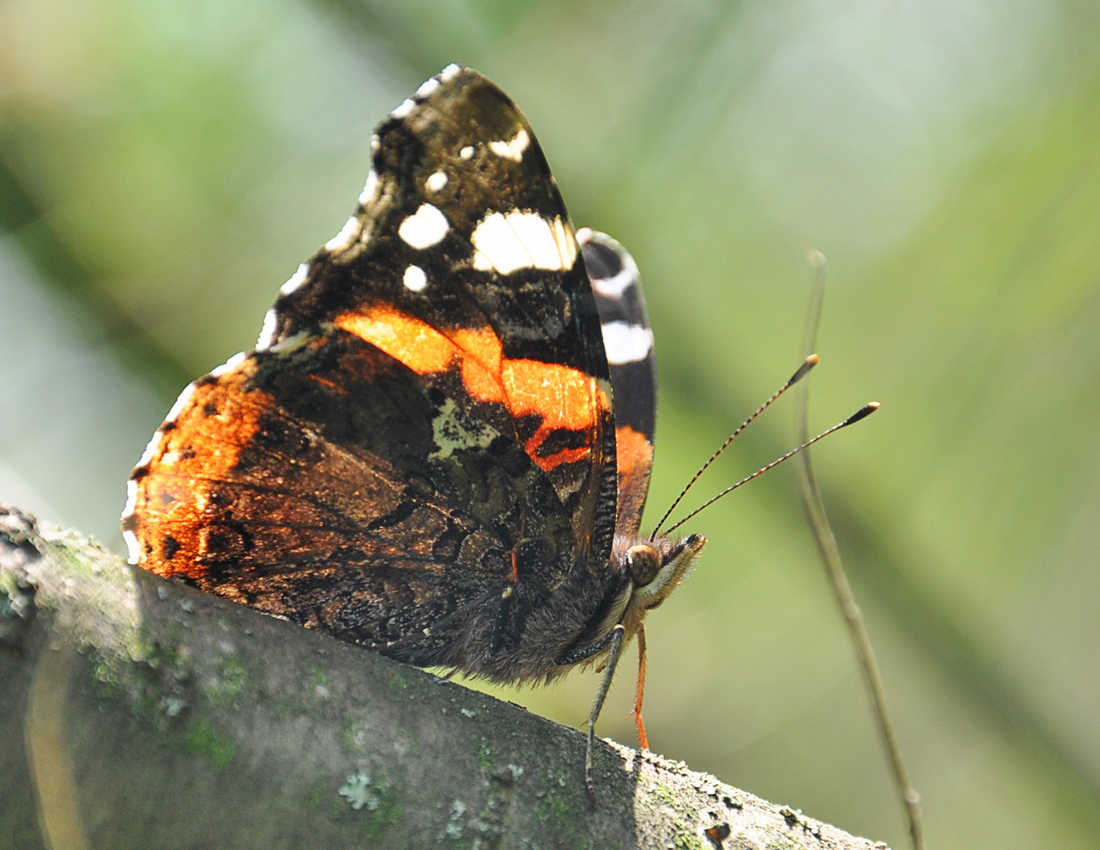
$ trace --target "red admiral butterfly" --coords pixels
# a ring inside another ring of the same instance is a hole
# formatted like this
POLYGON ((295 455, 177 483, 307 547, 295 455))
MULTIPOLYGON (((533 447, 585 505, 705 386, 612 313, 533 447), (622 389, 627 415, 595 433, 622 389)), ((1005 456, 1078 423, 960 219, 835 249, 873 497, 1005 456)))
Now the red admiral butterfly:
POLYGON ((443 666, 503 683, 549 681, 578 664, 602 661, 607 672, 589 724, 589 765, 592 728, 624 642, 641 633, 644 616, 676 588, 706 542, 700 534, 678 539, 638 537, 652 461, 656 398, 653 344, 636 265, 616 241, 587 229, 575 234, 549 168, 526 120, 500 89, 475 72, 452 65, 428 81, 379 125, 372 141, 373 166, 354 217, 283 286, 254 348, 186 387, 131 475, 123 525, 133 564, 417 666, 443 666))

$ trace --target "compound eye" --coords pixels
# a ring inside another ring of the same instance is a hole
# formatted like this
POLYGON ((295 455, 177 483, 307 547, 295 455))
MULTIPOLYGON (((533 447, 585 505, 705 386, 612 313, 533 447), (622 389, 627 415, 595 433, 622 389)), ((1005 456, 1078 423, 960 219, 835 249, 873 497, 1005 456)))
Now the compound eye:
POLYGON ((655 548, 648 544, 636 544, 628 550, 626 560, 634 585, 640 587, 649 584, 656 576, 660 568, 660 557, 655 548))

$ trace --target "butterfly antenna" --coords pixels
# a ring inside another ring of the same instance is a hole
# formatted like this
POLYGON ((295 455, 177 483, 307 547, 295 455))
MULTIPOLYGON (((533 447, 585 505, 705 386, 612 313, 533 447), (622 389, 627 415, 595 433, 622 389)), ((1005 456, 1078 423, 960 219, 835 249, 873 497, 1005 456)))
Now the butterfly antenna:
POLYGON ((739 434, 767 408, 790 388, 808 374, 817 363, 819 358, 816 354, 810 354, 785 384, 781 387, 743 422, 699 469, 670 506, 655 527, 650 539, 653 540, 659 532, 661 527, 682 500, 701 476, 718 457, 723 453, 739 434))
POLYGON ((809 447, 825 437, 839 430, 855 423, 865 418, 879 408, 879 402, 870 402, 849 417, 805 442, 732 485, 728 487, 685 516, 666 530, 666 534, 670 533, 698 514, 703 510, 729 493, 761 475, 809 447))

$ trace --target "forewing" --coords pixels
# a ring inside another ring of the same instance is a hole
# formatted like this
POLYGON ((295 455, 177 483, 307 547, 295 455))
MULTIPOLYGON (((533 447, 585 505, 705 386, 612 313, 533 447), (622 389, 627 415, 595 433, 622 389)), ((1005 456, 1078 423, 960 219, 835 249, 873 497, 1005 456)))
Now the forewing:
POLYGON ((596 299, 613 390, 616 430, 618 485, 618 533, 628 539, 637 535, 648 489, 653 458, 657 397, 657 377, 653 340, 637 265, 630 255, 617 241, 600 232, 582 229, 579 234, 585 264, 596 299))
POLYGON ((277 300, 259 343, 262 348, 331 324, 382 349, 467 408, 484 403, 476 415, 516 441, 552 481, 576 529, 575 557, 580 563, 607 560, 615 517, 614 437, 608 369, 600 334, 598 313, 564 204, 530 126, 505 94, 477 73, 452 66, 423 86, 378 127, 372 145, 374 165, 356 213, 277 300))

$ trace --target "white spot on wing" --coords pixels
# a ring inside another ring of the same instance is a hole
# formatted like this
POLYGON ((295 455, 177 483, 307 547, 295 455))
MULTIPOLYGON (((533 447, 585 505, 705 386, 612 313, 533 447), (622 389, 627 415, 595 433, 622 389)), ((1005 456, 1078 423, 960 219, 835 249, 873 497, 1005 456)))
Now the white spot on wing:
POLYGON ((462 69, 459 65, 452 63, 446 66, 438 75, 441 81, 445 83, 449 82, 460 74, 462 69))
POLYGON ((127 498, 125 506, 121 516, 123 520, 132 515, 135 511, 138 492, 138 488, 137 481, 132 478, 127 480, 127 498))
POLYGON ((408 244, 415 249, 421 250, 432 246, 441 241, 449 230, 449 224, 445 216, 437 207, 426 203, 421 205, 414 214, 405 218, 398 229, 399 236, 408 244))
POLYGON ((428 177, 425 183, 426 187, 430 192, 437 193, 441 191, 448 183, 448 175, 442 171, 436 171, 428 177))
POLYGON ((475 249, 474 267, 481 270, 494 270, 501 274, 510 274, 518 269, 531 268, 559 271, 572 269, 577 253, 577 246, 570 227, 558 217, 548 221, 536 213, 514 211, 506 214, 494 213, 487 216, 476 226, 471 240, 475 249))
POLYGON ((301 287, 308 279, 309 267, 307 263, 302 263, 291 277, 284 283, 280 289, 280 294, 284 296, 291 294, 301 287))
POLYGON ((163 436, 162 430, 158 429, 153 435, 147 444, 145 449, 137 465, 138 467, 145 466, 151 462, 155 456, 163 436))
POLYGON ((409 265, 404 272, 403 281, 405 287, 411 291, 415 292, 419 292, 424 289, 427 283, 426 273, 419 266, 413 265, 409 265))
POLYGON ((499 157, 512 160, 518 163, 522 160, 523 154, 529 145, 530 139, 525 129, 521 127, 510 140, 495 140, 488 143, 489 150, 499 157))
MULTIPOLYGON (((177 398, 165 418, 165 421, 171 423, 175 422, 195 391, 196 387, 195 383, 189 383, 183 390, 177 398)), ((148 461, 142 460, 139 465, 148 461)), ((157 439, 155 434, 154 439, 157 439)))
POLYGON ((306 344, 314 336, 308 331, 301 331, 271 346, 269 352, 276 354, 285 354, 295 350, 306 344))
POLYGON ((425 81, 415 92, 415 96, 421 99, 424 99, 430 96, 433 92, 439 88, 441 84, 439 79, 432 77, 425 81))
POLYGON ((593 231, 590 227, 582 227, 577 232, 577 242, 582 246, 591 242, 613 252, 619 260, 620 270, 610 278, 591 278, 592 268, 588 269, 593 290, 598 295, 609 300, 619 300, 630 286, 640 283, 640 276, 637 265, 632 256, 616 241, 605 234, 593 231))
POLYGON ((639 278, 637 267, 630 255, 620 253, 620 259, 624 264, 620 271, 611 278, 603 278, 591 279, 591 283, 596 293, 610 300, 619 300, 628 288, 638 282, 639 278))
POLYGON ((622 365, 646 359, 653 347, 653 336, 651 330, 645 326, 619 321, 602 324, 602 331, 605 350, 609 364, 614 365, 622 365))
POLYGON ((132 565, 137 565, 140 560, 141 550, 139 542, 134 534, 130 531, 124 529, 123 536, 127 547, 128 557, 128 563, 132 565))
POLYGON ((261 331, 256 344, 256 350, 265 350, 273 344, 276 330, 278 315, 275 309, 271 308, 266 313, 261 331))
POLYGON ((341 231, 325 243, 325 249, 331 252, 338 252, 347 249, 358 237, 360 233, 360 225, 357 216, 352 216, 347 221, 341 231))
POLYGON ((551 227, 552 235, 562 263, 561 268, 565 270, 572 268, 578 254, 578 248, 571 225, 556 216, 551 227))
POLYGON ((212 370, 209 374, 214 377, 220 377, 233 371, 239 367, 246 359, 248 353, 240 352, 230 358, 223 364, 212 370))
POLYGON ((474 146, 467 145, 462 148, 459 152, 460 158, 464 160, 468 160, 473 158, 475 151, 474 146))
POLYGON ((378 177, 373 167, 368 174, 364 187, 359 197, 358 202, 361 207, 365 207, 376 196, 378 185, 378 177))
POLYGON ((406 99, 397 107, 391 112, 391 117, 399 120, 407 117, 416 108, 416 103, 412 98, 406 99))

